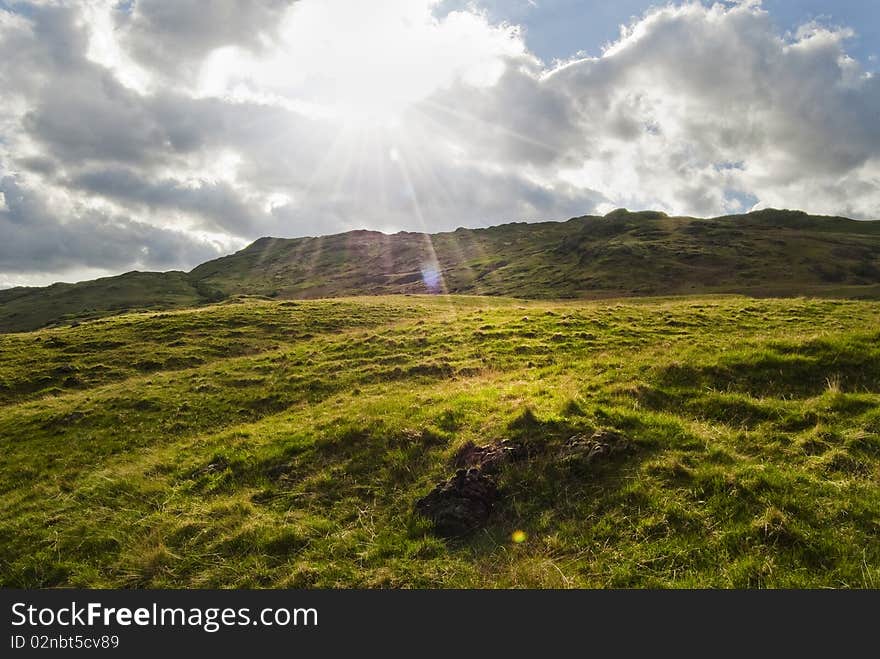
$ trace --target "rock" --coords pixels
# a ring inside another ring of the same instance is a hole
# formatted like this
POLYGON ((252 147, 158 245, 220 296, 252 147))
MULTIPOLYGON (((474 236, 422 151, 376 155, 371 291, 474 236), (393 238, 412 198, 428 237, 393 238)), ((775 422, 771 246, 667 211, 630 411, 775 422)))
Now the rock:
POLYGON ((633 448, 632 442, 615 430, 597 430, 590 438, 583 435, 576 435, 568 439, 560 453, 560 460, 565 461, 574 461, 590 463, 612 457, 619 454, 630 452, 633 448))
POLYGON ((225 470, 230 466, 227 460, 223 457, 219 457, 214 461, 194 471, 192 475, 201 476, 221 472, 225 470))
POLYGON ((493 507, 499 496, 495 482, 479 468, 459 469, 449 480, 437 485, 428 495, 416 502, 415 508, 418 513, 431 520, 437 532, 448 537, 463 535, 485 525, 493 507))
POLYGON ((526 447, 507 439, 482 446, 478 446, 472 441, 466 442, 457 452, 453 459, 453 466, 457 468, 479 468, 485 473, 497 473, 504 464, 527 457, 526 447))

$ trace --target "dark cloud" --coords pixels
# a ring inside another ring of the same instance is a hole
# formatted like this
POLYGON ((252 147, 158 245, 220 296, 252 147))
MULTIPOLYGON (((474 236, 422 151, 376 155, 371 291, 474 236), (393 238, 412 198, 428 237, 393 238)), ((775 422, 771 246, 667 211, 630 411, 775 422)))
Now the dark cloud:
POLYGON ((155 123, 147 113, 141 98, 115 81, 108 72, 95 71, 90 74, 59 80, 57 85, 46 87, 32 109, 23 118, 23 128, 35 139, 43 143, 52 155, 64 162, 74 166, 93 160, 111 161, 134 164, 155 161, 171 144, 162 128, 155 123))
POLYGON ((0 179, 0 191, 5 199, 5 209, 0 210, 0 272, 57 272, 84 266, 114 270, 127 270, 134 266, 151 269, 166 269, 190 267, 218 255, 218 247, 206 241, 199 241, 186 234, 94 210, 81 212, 77 218, 63 223, 35 192, 21 187, 10 177, 0 179))
POLYGON ((479 149, 482 158, 542 166, 552 163, 571 149, 584 149, 584 135, 579 125, 577 110, 566 90, 542 84, 540 80, 541 71, 532 66, 520 66, 518 62, 509 61, 505 71, 495 85, 483 89, 461 82, 436 94, 418 106, 416 110, 432 122, 432 130, 452 141, 464 142, 470 149, 479 149))
POLYGON ((209 228, 228 232, 237 235, 252 235, 265 226, 258 209, 245 203, 228 183, 197 180, 185 184, 173 179, 150 181, 134 170, 116 168, 85 171, 65 182, 72 189, 127 203, 142 204, 152 211, 177 210, 198 215, 204 219, 209 228))
POLYGON ((272 41, 281 18, 295 0, 212 0, 208 5, 202 0, 139 0, 130 7, 118 7, 115 17, 116 24, 132 54, 144 66, 157 69, 172 78, 187 78, 195 74, 203 58, 214 49, 227 46, 241 46, 258 51, 272 41))

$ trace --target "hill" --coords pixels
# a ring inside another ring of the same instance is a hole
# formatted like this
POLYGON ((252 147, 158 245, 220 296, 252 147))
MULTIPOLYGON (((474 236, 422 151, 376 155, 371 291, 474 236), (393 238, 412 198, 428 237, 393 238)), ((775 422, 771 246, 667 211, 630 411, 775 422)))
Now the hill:
POLYGON ((70 326, 0 336, 0 587, 878 587, 880 576, 880 302, 824 299, 754 299, 732 296, 593 302, 526 301, 476 296, 391 296, 312 301, 241 299, 180 311, 123 314, 70 326), (475 526, 452 536, 417 502, 436 500, 458 466, 481 463, 472 479, 488 508, 473 509, 475 526))
POLYGON ((59 283, 39 288, 20 287, 0 291, 0 331, 10 332, 31 330, 60 320, 72 321, 97 317, 132 309, 163 309, 194 306, 219 299, 216 294, 195 282, 185 272, 130 272, 122 275, 73 284, 59 283))
POLYGON ((168 309, 206 303, 241 294, 294 299, 401 293, 457 293, 545 299, 735 293, 757 296, 795 296, 880 297, 880 223, 807 215, 801 212, 769 210, 711 219, 668 217, 661 213, 616 211, 603 217, 585 216, 564 222, 520 223, 434 234, 356 231, 330 236, 292 239, 262 238, 237 253, 202 264, 189 273, 134 273, 78 284, 0 291, 0 332, 32 330, 48 324, 100 316, 136 308, 168 309))

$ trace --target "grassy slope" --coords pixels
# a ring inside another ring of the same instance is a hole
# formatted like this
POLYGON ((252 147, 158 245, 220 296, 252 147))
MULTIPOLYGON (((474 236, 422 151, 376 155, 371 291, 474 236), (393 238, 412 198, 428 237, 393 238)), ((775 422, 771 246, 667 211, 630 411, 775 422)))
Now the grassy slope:
POLYGON ((604 217, 581 217, 566 222, 520 223, 431 235, 408 233, 392 235, 363 231, 324 237, 289 240, 263 238, 239 253, 200 265, 191 274, 194 279, 226 292, 309 298, 348 295, 427 292, 421 272, 425 264, 438 264, 447 292, 539 298, 588 297, 736 292, 763 295, 793 295, 831 290, 838 295, 880 295, 880 222, 860 222, 839 218, 825 218, 784 211, 770 211, 706 220, 667 217, 663 214, 616 212, 604 217))
POLYGON ((581 217, 566 222, 516 223, 489 228, 436 234, 401 233, 393 235, 362 231, 323 237, 288 240, 264 238, 235 254, 203 264, 189 273, 136 273, 70 286, 0 291, 0 332, 27 330, 81 316, 88 317, 118 313, 120 309, 149 306, 171 308, 217 300, 226 295, 248 294, 284 298, 305 298, 427 292, 421 271, 427 267, 442 270, 446 292, 554 299, 734 292, 758 296, 819 295, 838 297, 880 297, 880 222, 858 222, 841 218, 825 218, 784 211, 763 211, 746 215, 705 220, 666 217, 661 214, 616 212, 604 217, 581 217))
POLYGON ((880 586, 880 302, 802 299, 762 300, 728 297, 591 302, 525 302, 499 298, 417 296, 305 302, 236 301, 194 310, 124 315, 63 328, 0 337, 0 584, 7 586, 722 586, 880 586), (550 444, 599 428, 618 428, 637 443, 635 454, 580 473, 541 459, 508 467, 501 478, 505 496, 487 529, 463 541, 443 542, 410 513, 415 500, 450 473, 449 458, 468 439, 481 443, 517 435, 550 444), (509 541, 516 528, 529 534, 522 545, 509 541))
POLYGON ((173 271, 164 273, 136 272, 74 284, 57 283, 43 288, 19 288, 0 290, 0 331, 9 332, 27 331, 55 322, 80 321, 132 309, 165 309, 192 306, 211 300, 213 291, 204 285, 200 286, 191 280, 187 273, 173 271))

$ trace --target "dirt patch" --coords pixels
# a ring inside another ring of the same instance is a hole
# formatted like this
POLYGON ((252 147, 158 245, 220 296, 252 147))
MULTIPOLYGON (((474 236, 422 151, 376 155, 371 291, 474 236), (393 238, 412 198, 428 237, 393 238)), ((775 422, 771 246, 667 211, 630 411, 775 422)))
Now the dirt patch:
POLYGON ((431 520, 437 532, 448 537, 461 536, 485 525, 499 494, 495 481, 480 469, 475 467, 468 469, 460 469, 448 480, 439 484, 426 496, 417 502, 415 508, 418 513, 431 520))
POLYGON ((468 441, 458 450, 453 459, 453 466, 460 469, 465 468, 478 468, 488 474, 493 474, 498 472, 504 464, 526 458, 528 454, 525 446, 521 444, 508 439, 504 439, 488 445, 478 446, 472 441, 468 441))
POLYGON ((599 430, 589 437, 585 435, 574 435, 566 441, 559 453, 559 459, 564 462, 580 462, 588 464, 613 457, 617 455, 629 453, 633 450, 634 446, 631 441, 621 434, 612 430, 599 430))

